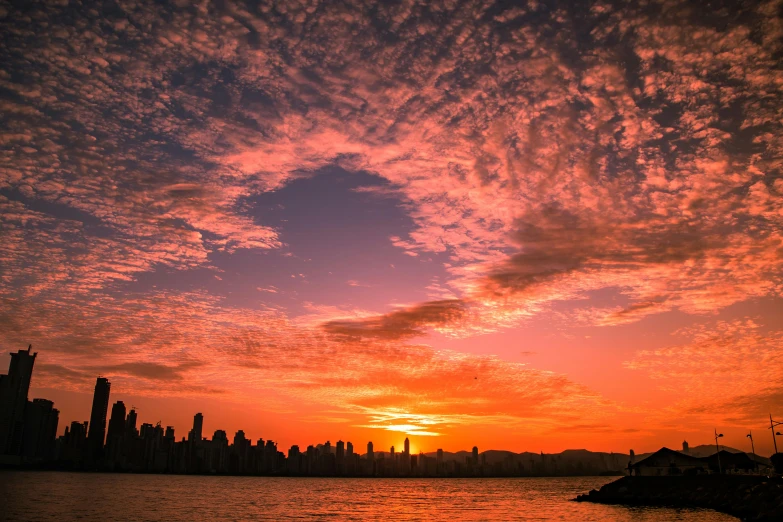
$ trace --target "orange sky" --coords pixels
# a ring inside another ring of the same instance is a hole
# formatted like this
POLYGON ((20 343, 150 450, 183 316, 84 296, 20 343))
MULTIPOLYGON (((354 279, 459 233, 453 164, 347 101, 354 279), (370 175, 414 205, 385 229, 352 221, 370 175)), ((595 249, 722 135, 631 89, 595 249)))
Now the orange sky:
POLYGON ((683 1, 653 2, 643 9, 595 2, 588 11, 536 1, 514 9, 489 2, 320 6, 305 2, 272 8, 135 6, 98 14, 62 6, 43 7, 32 16, 0 16, 2 128, 0 138, 0 344, 6 352, 32 345, 39 352, 30 396, 53 399, 61 412, 60 427, 89 417, 91 391, 98 373, 112 380, 112 398, 139 407, 140 421, 172 425, 184 437, 196 412, 205 413, 205 434, 220 429, 275 440, 281 449, 340 439, 385 450, 410 436, 414 450, 504 449, 554 452, 570 448, 626 452, 712 443, 713 428, 725 433, 724 444, 748 451, 747 431, 753 429, 758 453, 772 453, 768 414, 783 418, 783 130, 780 2, 761 2, 742 13, 702 12, 683 1))

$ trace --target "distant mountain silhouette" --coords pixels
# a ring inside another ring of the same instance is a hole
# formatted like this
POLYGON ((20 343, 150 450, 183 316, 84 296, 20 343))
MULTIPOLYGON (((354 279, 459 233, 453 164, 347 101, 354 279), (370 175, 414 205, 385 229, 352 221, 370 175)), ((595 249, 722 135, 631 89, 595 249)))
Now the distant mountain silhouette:
MULTIPOLYGON (((716 453, 716 449, 715 445, 708 444, 706 445, 702 445, 691 447, 689 450, 688 455, 700 458, 712 456, 716 453)), ((731 453, 746 453, 741 450, 721 445, 720 447, 721 451, 725 451, 731 453)), ((755 460, 762 464, 771 465, 770 459, 762 456, 756 455, 755 460)), ((651 453, 646 453, 642 454, 636 454, 636 460, 637 462, 653 454, 651 453)), ((749 458, 751 456, 748 452, 749 458)))
MULTIPOLYGON (((546 475, 579 475, 621 473, 627 466, 629 459, 629 455, 620 453, 593 452, 582 449, 573 449, 554 454, 536 453, 529 452, 517 453, 504 450, 489 450, 479 453, 479 459, 488 466, 493 467, 524 469, 526 473, 546 475)), ((457 452, 443 452, 443 462, 455 461, 463 463, 472 458, 471 452, 465 451, 457 452)), ((426 456, 436 458, 438 452, 427 452, 426 456)))
MULTIPOLYGON (((584 449, 569 449, 559 453, 550 454, 526 452, 518 453, 502 450, 489 450, 479 453, 479 459, 486 462, 487 466, 520 466, 533 473, 553 475, 568 474, 605 474, 625 471, 631 455, 623 453, 617 453, 595 452, 584 449)), ((443 452, 443 462, 455 461, 464 463, 468 459, 473 458, 470 451, 460 451, 456 452, 443 452)), ((717 453, 714 445, 701 445, 690 448, 689 455, 696 457, 707 457, 717 453)), ((770 459, 756 455, 756 459, 759 463, 770 465, 770 459)), ((739 450, 721 445, 721 449, 733 453, 745 453, 739 450)), ((636 454, 637 462, 653 453, 636 454)), ((436 458, 438 452, 427 452, 426 456, 436 458)))

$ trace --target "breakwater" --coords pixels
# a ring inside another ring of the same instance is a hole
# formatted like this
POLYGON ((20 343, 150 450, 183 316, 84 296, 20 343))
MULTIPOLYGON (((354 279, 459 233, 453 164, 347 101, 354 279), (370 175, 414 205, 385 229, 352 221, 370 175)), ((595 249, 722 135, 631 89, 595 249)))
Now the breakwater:
POLYGON ((714 509, 750 522, 767 522, 783 520, 783 480, 776 478, 734 475, 697 475, 693 476, 625 477, 605 485, 598 490, 591 490, 588 494, 580 495, 575 500, 579 502, 588 502, 642 506, 694 507, 714 509))

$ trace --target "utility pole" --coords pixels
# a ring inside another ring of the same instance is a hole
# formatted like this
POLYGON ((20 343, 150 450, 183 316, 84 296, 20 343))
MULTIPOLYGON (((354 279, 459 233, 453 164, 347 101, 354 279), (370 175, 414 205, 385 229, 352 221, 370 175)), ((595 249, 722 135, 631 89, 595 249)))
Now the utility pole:
POLYGON ((723 437, 723 434, 718 434, 716 429, 715 431, 714 429, 715 440, 717 453, 716 454, 717 459, 719 468, 719 474, 722 474, 722 468, 720 460, 720 449, 718 443, 718 438, 723 437))
POLYGON ((758 470, 758 464, 755 455, 755 450, 753 438, 751 429, 750 431, 749 429, 749 434, 746 436, 750 439, 752 447, 752 453, 754 464, 754 470, 758 470))
POLYGON ((775 431, 775 427, 778 426, 783 425, 783 422, 779 421, 774 421, 771 416, 771 413, 770 416, 770 429, 772 433, 773 441, 775 452, 777 455, 778 451, 776 441, 776 437, 777 435, 781 435, 781 433, 775 431))

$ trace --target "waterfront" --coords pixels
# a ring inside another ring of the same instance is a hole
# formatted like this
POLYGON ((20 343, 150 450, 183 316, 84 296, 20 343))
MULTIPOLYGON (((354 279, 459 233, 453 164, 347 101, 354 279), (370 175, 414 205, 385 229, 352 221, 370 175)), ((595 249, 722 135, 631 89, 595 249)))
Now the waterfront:
POLYGON ((51 472, 6 472, 0 473, 0 503, 4 506, 0 519, 29 521, 58 520, 127 520, 150 521, 321 519, 340 520, 536 520, 729 522, 737 518, 709 510, 614 506, 571 502, 575 496, 617 479, 613 477, 463 479, 378 479, 254 477, 107 474, 51 472))

